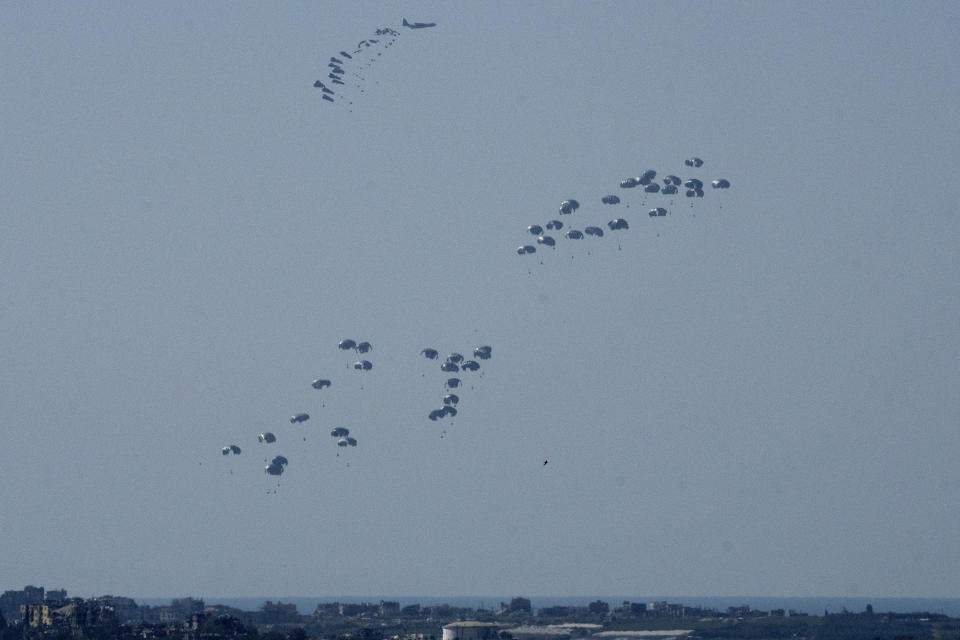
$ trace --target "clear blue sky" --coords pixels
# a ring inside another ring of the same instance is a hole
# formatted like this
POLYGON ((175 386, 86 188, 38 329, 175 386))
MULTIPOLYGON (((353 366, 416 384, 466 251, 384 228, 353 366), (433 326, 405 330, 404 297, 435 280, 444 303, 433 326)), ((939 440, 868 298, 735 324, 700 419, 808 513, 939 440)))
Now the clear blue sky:
POLYGON ((50 3, 0 5, 0 262, 2 589, 37 583, 83 595, 588 594, 954 596, 960 592, 960 271, 955 158, 960 142, 957 3, 823 2, 232 3, 50 3), (347 93, 354 105, 324 103, 312 82, 326 76, 328 58, 373 35, 380 26, 403 31, 347 93), (567 221, 581 228, 623 214, 632 227, 618 236, 517 256, 527 225, 550 221, 565 197, 583 204, 567 221), (453 423, 430 423, 445 378, 419 350, 470 351, 477 343, 493 345, 493 358, 468 383, 453 423), (618 189, 619 180, 646 171, 731 180, 732 189, 670 204, 671 215, 651 221, 645 209, 667 201, 618 189), (341 338, 371 341, 373 371, 354 372, 341 338), (264 459, 280 452, 291 460, 279 484, 263 473, 264 459), (328 434, 333 426, 349 427, 360 446, 340 451, 328 434), (435 29, 402 30, 402 18, 438 22, 435 29), (279 435, 275 446, 256 442, 265 429, 279 435), (286 422, 299 410, 313 415, 303 426, 286 422), (599 204, 608 192, 624 197, 616 208, 599 204), (244 448, 239 458, 219 454, 231 442, 244 448), (696 172, 682 165, 693 154, 706 160, 696 172), (319 376, 334 380, 322 393, 309 386, 319 376))

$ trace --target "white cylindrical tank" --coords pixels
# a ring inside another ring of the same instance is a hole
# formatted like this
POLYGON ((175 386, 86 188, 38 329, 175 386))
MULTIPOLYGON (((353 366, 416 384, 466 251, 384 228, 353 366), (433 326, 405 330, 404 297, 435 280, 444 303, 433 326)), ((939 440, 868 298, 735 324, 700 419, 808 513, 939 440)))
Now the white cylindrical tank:
POLYGON ((443 627, 442 634, 442 640, 496 640, 498 637, 499 626, 493 623, 480 622, 476 621, 465 621, 452 623, 443 627))

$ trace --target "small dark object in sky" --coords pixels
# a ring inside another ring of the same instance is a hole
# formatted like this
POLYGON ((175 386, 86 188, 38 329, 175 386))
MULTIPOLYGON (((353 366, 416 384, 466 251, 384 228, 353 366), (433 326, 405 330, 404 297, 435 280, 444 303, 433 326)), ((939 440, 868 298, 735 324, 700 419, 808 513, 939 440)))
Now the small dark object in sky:
POLYGON ((548 463, 548 460, 544 460, 543 464, 545 467, 548 463))
POLYGON ((436 23, 429 23, 415 22, 411 24, 403 17, 402 25, 412 29, 416 29, 427 28, 436 26, 436 23))

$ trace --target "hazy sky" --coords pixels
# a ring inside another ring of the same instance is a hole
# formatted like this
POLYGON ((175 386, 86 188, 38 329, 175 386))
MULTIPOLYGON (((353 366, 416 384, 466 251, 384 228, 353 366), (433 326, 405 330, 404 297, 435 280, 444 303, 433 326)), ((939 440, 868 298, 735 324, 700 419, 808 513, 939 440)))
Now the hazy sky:
POLYGON ((959 5, 955 3, 668 2, 299 3, 3 3, 0 7, 0 346, 1 590, 34 583, 80 595, 601 594, 955 596, 960 592, 960 227, 955 183, 960 133, 959 5), (403 31, 347 91, 354 104, 324 102, 312 82, 326 76, 328 58, 371 37, 379 26, 403 31), (583 205, 564 221, 579 228, 624 215, 630 230, 517 256, 527 225, 550 221, 565 197, 583 205), (470 352, 478 343, 494 347, 480 375, 467 375, 454 421, 431 423, 445 377, 419 350, 470 352), (694 202, 621 190, 618 182, 648 169, 733 183, 694 202), (372 372, 355 372, 337 344, 343 337, 372 342, 372 372), (280 453, 291 460, 279 483, 263 473, 264 459, 280 453), (360 446, 341 451, 328 431, 348 427, 360 446), (404 30, 401 18, 438 22, 435 29, 404 30), (663 205, 671 215, 650 220, 645 209, 663 205), (287 422, 299 410, 313 415, 303 426, 287 422), (693 154, 706 160, 698 171, 682 165, 693 154), (322 392, 309 387, 317 376, 334 381, 322 392), (278 434, 276 445, 257 443, 266 429, 278 434), (220 455, 227 443, 243 447, 240 457, 220 455), (624 198, 616 208, 599 203, 606 193, 624 198))

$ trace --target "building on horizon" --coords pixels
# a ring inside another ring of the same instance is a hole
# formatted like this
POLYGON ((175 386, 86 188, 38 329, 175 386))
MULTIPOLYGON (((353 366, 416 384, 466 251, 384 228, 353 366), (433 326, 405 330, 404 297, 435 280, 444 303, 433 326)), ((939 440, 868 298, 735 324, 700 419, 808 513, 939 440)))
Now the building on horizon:
POLYGON ((500 625, 493 623, 474 621, 462 621, 448 624, 442 627, 442 640, 498 640, 500 625))

